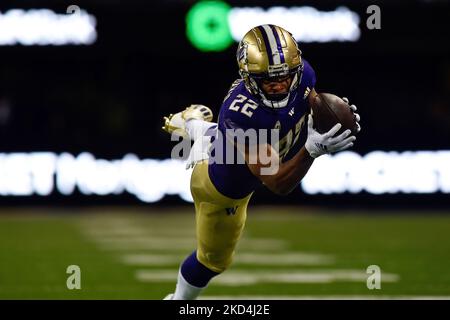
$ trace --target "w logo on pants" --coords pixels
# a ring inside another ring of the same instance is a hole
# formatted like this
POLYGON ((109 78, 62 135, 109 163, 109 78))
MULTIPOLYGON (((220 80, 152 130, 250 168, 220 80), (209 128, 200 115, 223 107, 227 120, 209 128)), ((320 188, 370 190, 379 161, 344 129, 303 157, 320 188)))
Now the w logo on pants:
POLYGON ((225 209, 227 213, 227 215, 233 215, 235 214, 238 207, 239 206, 234 206, 236 207, 227 208, 225 209))

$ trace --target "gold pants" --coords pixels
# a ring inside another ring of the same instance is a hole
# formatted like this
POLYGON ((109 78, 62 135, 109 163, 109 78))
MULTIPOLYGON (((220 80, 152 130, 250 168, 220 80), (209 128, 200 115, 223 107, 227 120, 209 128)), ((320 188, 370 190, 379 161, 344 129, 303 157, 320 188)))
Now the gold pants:
POLYGON ((197 257, 199 261, 211 270, 218 273, 222 272, 229 267, 232 261, 235 248, 244 228, 247 214, 247 206, 252 194, 242 199, 233 199, 225 196, 219 193, 211 181, 208 174, 208 162, 205 160, 195 165, 191 179, 191 192, 194 200, 196 215, 197 257))

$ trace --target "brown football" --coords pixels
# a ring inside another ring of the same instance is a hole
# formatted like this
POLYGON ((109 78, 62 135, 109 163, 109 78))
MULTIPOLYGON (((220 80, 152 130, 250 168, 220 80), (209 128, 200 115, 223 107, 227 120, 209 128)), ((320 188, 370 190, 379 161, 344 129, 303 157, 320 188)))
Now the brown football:
POLYGON ((341 123, 342 127, 336 135, 341 133, 348 129, 352 130, 352 134, 357 134, 357 127, 356 118, 349 106, 342 98, 330 93, 318 93, 314 99, 311 107, 312 109, 312 114, 314 122, 314 127, 318 132, 323 134, 328 131, 337 123, 341 123))

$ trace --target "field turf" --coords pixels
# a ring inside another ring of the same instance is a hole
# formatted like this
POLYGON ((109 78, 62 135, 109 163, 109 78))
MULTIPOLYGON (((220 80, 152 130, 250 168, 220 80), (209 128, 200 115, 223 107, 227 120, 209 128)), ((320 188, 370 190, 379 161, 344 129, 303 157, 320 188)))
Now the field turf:
MULTIPOLYGON (((247 224, 232 267, 213 281, 203 294, 203 299, 288 299, 361 299, 450 298, 450 212, 438 212, 344 211, 334 212, 329 209, 294 207, 262 207, 254 206, 249 208, 247 224), (366 268, 371 265, 378 265, 381 271, 381 289, 368 290, 366 268)), ((106 208, 65 209, 59 208, 39 209, 0 209, 0 299, 161 299, 174 289, 179 262, 194 249, 195 242, 193 209, 189 207, 159 209, 150 207, 144 208, 106 208), (81 271, 81 290, 68 290, 66 283, 69 276, 66 272, 68 265, 78 265, 81 271)))

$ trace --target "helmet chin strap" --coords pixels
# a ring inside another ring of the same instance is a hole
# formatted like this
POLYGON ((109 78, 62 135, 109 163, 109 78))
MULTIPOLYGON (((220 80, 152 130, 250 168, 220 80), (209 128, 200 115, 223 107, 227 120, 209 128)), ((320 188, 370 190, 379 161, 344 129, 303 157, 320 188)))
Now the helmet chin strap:
POLYGON ((292 81, 287 94, 286 97, 280 100, 273 100, 267 99, 267 98, 262 90, 257 86, 259 95, 260 95, 262 99, 261 100, 265 106, 269 107, 270 108, 276 108, 274 109, 282 108, 286 107, 289 101, 290 95, 292 91, 296 88, 299 82, 299 79, 298 74, 297 72, 292 80, 292 81))
POLYGON ((267 99, 263 93, 261 91, 260 95, 262 98, 261 100, 265 106, 272 108, 277 108, 275 109, 286 107, 288 103, 290 95, 290 91, 284 99, 277 101, 267 99))

